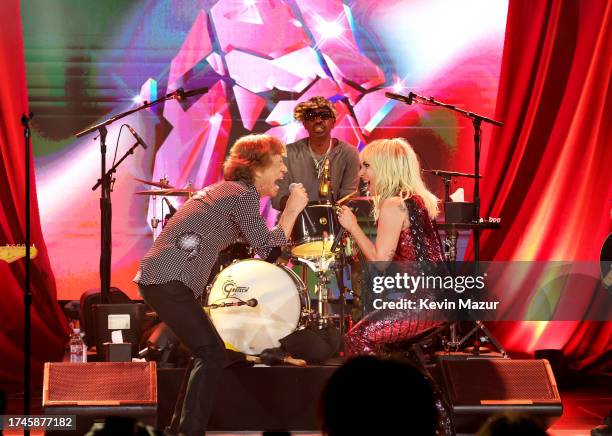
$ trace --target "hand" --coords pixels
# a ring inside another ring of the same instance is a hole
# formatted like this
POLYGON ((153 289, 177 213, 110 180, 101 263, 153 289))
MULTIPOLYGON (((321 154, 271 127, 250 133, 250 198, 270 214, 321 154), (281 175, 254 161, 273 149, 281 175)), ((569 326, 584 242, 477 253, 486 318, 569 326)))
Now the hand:
POLYGON ((357 225, 358 227, 357 219, 350 208, 346 206, 342 206, 338 212, 338 217, 340 225, 346 229, 351 234, 357 225))
POLYGON ((290 193, 286 203, 285 209, 291 211, 298 213, 304 209, 308 203, 308 195, 305 189, 301 183, 292 183, 289 188, 290 189, 290 193))

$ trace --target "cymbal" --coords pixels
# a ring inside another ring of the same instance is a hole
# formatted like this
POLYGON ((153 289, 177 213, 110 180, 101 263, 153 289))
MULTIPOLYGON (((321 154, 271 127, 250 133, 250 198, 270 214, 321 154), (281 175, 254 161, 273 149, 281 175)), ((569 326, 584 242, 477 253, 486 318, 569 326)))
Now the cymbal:
POLYGON ((195 189, 177 189, 171 188, 173 189, 162 189, 152 190, 138 191, 134 193, 137 195, 164 196, 181 196, 188 197, 192 195, 198 191, 195 189))
POLYGON ((150 181, 137 178, 134 178, 135 180, 148 185, 154 186, 165 189, 173 189, 173 188, 166 179, 163 179, 158 182, 150 181))

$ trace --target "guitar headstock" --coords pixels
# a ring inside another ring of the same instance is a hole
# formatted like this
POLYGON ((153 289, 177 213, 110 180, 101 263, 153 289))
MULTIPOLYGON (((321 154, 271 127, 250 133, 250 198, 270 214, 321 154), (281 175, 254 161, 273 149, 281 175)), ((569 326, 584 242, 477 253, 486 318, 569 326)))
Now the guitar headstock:
MULTIPOLYGON (((22 244, 20 245, 10 245, 0 246, 0 260, 10 263, 20 259, 26 256, 26 246, 22 244)), ((36 257, 38 253, 36 248, 33 244, 30 248, 30 260, 36 257)))

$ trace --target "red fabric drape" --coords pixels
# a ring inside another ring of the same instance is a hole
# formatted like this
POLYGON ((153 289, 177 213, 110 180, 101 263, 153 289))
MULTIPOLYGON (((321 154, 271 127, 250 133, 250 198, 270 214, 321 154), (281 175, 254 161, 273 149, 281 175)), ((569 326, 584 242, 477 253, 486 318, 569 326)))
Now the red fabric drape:
MULTIPOLYGON (((550 0, 546 1, 510 0, 499 90, 495 118, 505 122, 504 128, 486 127, 494 130, 483 172, 485 176, 482 192, 482 216, 502 217, 503 230, 484 233, 481 244, 481 260, 597 260, 604 240, 611 229, 612 187, 611 179, 612 157, 610 118, 612 99, 610 76, 612 65, 612 2, 605 0, 580 1, 570 0, 550 0)), ((612 323, 539 322, 535 323, 500 323, 494 327, 494 334, 510 349, 529 352, 539 348, 562 348, 571 360, 593 359, 610 349, 612 323)))
MULTIPOLYGON (((19 0, 5 0, 0 3, 0 102, 0 189, 2 204, 0 211, 0 245, 23 243, 25 239, 25 154, 23 134, 20 118, 28 109, 25 67, 21 28, 19 0)), ((67 323, 57 303, 55 283, 48 259, 40 224, 33 172, 33 163, 31 160, 31 238, 38 250, 38 257, 33 260, 31 271, 31 290, 33 295, 32 316, 32 382, 34 386, 42 382, 42 368, 45 361, 61 360, 67 335, 67 323)), ((0 261, 0 388, 7 390, 19 389, 23 382, 23 355, 24 316, 23 293, 25 270, 24 260, 19 260, 10 264, 0 261)))

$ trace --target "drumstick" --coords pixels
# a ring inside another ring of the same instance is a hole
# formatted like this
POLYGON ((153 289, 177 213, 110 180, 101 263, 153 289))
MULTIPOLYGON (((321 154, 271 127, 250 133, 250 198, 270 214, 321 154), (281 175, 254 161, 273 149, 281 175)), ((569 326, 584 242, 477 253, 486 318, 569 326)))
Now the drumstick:
POLYGON ((304 209, 301 213, 304 215, 308 222, 311 227, 311 229, 315 229, 316 228, 309 214, 304 209))
POLYGON ((358 190, 356 190, 352 192, 343 197, 338 201, 337 200, 337 205, 340 205, 349 199, 357 193, 358 193, 358 190))

